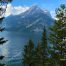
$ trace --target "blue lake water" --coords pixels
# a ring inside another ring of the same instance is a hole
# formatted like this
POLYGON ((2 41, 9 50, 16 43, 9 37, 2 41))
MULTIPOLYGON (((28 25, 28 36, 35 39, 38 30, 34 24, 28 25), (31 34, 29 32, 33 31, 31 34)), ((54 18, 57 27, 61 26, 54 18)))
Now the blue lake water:
MULTIPOLYGON (((31 32, 33 33, 29 32, 30 33, 24 32, 19 32, 18 30, 16 31, 5 31, 7 30, 4 31, 1 33, 0 34, 1 37, 6 37, 4 38, 8 40, 8 42, 7 42, 2 46, 0 46, 0 49, 3 56, 4 54, 5 58, 2 60, 5 62, 6 66, 15 66, 13 65, 18 66, 22 66, 22 59, 21 61, 22 57, 22 54, 24 46, 28 41, 30 38, 33 39, 33 40, 36 46, 38 39, 39 41, 40 37, 38 33, 35 33, 31 32)), ((5 26, 5 28, 6 28, 6 27, 5 26)))

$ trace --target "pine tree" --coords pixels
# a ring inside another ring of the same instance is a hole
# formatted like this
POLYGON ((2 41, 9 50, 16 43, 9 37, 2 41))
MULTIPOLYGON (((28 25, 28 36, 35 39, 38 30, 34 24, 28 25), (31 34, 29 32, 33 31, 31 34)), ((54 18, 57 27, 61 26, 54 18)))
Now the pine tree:
POLYGON ((14 0, 0 0, 0 21, 4 19, 4 16, 7 8, 7 4, 13 1, 14 0), (4 5, 4 9, 3 7, 4 5))
POLYGON ((38 44, 34 51, 34 59, 33 57, 34 61, 35 66, 42 66, 42 47, 40 42, 38 42, 38 44))
POLYGON ((14 0, 0 0, 0 5, 2 5, 6 4, 7 6, 7 4, 12 2, 14 0))
POLYGON ((48 48, 47 44, 48 46, 47 39, 47 35, 45 26, 44 25, 44 30, 42 34, 41 47, 42 45, 42 56, 43 64, 42 62, 43 66, 45 66, 45 65, 47 58, 47 51, 48 53, 47 48, 48 48))
MULTIPOLYGON (((0 22, 2 22, 4 18, 4 16, 1 16, 5 13, 7 6, 8 3, 12 1, 13 0, 6 0, 8 1, 4 0, 0 0, 0 22), (4 10, 2 7, 5 3, 6 5, 6 8, 4 10), (7 3, 7 4, 6 4, 6 3, 7 3)), ((8 41, 3 39, 5 38, 4 37, 0 37, 0 45, 2 45, 8 41)), ((1 33, 4 29, 5 28, 0 27, 0 31, 1 33)), ((5 56, 0 56, 0 62, 4 57, 5 56)), ((0 66, 4 66, 4 64, 0 63, 0 66)))
POLYGON ((33 64, 33 56, 34 44, 32 40, 29 40, 28 44, 24 46, 24 50, 23 57, 23 64, 25 65, 32 66, 33 64))
POLYGON ((66 7, 63 3, 59 8, 56 9, 56 16, 57 20, 55 20, 55 22, 53 26, 51 27, 50 28, 50 34, 49 38, 51 43, 53 47, 52 48, 52 52, 51 56, 57 61, 55 62, 60 61, 61 58, 64 58, 64 47, 66 43, 64 43, 64 41, 66 37, 66 20, 65 15, 66 17, 65 13, 66 15, 66 9, 65 11, 66 7))
MULTIPOLYGON (((0 45, 2 45, 8 41, 3 39, 5 38, 1 37, 0 37, 0 45)), ((1 28, 0 26, 0 31, 1 33, 4 29, 5 28, 1 28)), ((0 60, 2 60, 4 57, 5 56, 0 56, 0 60)), ((0 66, 3 66, 5 64, 0 63, 0 66)), ((2 21, 2 17, 1 19, 0 23, 2 21)))

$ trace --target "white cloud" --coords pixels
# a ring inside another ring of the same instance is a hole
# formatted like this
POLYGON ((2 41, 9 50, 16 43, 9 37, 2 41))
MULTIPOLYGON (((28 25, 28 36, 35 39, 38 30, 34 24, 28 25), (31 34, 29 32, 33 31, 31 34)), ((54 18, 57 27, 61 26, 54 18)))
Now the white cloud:
POLYGON ((58 18, 56 18, 56 14, 55 11, 50 11, 51 15, 53 19, 58 20, 58 18))
MULTIPOLYGON (((5 16, 6 17, 10 15, 17 15, 23 12, 24 12, 30 8, 31 7, 23 6, 13 6, 10 4, 8 4, 7 7, 6 11, 5 16)), ((55 11, 50 11, 52 17, 55 18, 55 11)), ((44 11, 45 11, 45 10, 44 9, 44 11)), ((47 13, 47 10, 46 11, 47 13)))
POLYGON ((55 18, 55 11, 50 11, 52 18, 55 18))
POLYGON ((10 4, 8 4, 7 7, 6 11, 5 16, 6 17, 10 15, 17 15, 23 12, 24 12, 29 9, 29 7, 19 6, 13 6, 10 4))

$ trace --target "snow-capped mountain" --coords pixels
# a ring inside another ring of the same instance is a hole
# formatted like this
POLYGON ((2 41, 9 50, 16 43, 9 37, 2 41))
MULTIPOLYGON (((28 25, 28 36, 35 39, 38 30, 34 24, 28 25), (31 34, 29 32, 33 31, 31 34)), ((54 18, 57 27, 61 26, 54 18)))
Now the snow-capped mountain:
POLYGON ((14 30, 21 31, 27 31, 30 32, 28 31, 32 32, 32 31, 36 32, 37 30, 37 32, 42 31, 44 26, 48 27, 48 26, 52 25, 54 20, 52 18, 48 10, 43 9, 37 6, 33 6, 31 7, 26 11, 18 15, 12 15, 8 17, 3 21, 5 22, 3 22, 6 27, 7 30, 11 30, 16 31, 14 30))

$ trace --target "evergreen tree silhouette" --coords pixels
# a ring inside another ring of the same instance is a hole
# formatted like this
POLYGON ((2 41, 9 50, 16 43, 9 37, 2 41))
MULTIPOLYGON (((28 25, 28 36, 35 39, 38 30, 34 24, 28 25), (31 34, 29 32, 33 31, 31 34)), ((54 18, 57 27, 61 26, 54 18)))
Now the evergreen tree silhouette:
MULTIPOLYGON (((4 16, 1 16, 5 13, 7 6, 7 4, 13 0, 0 0, 0 22, 1 24, 4 18, 4 16), (4 9, 1 7, 5 4, 6 4, 6 8, 4 9)), ((5 40, 4 37, 0 37, 0 45, 2 45, 8 41, 9 40, 5 40)), ((0 32, 2 32, 5 28, 0 27, 0 32)), ((3 60, 4 56, 0 56, 0 61, 3 60)), ((4 64, 0 63, 0 66, 4 66, 4 64)))
POLYGON ((42 66, 42 58, 43 60, 42 53, 42 49, 41 42, 38 42, 38 44, 34 51, 34 59, 33 57, 35 66, 42 66))
POLYGON ((32 66, 33 64, 33 56, 34 44, 32 40, 30 39, 27 44, 27 45, 24 46, 24 50, 23 57, 23 64, 25 65, 32 66))
MULTIPOLYGON (((49 35, 50 43, 51 43, 53 47, 51 48, 53 49, 51 55, 53 58, 54 60, 55 58, 55 61, 59 63, 60 61, 60 59, 64 58, 64 46, 66 46, 66 41, 65 43, 66 35, 66 6, 63 4, 61 4, 59 8, 56 9, 56 16, 57 20, 56 18, 54 25, 51 27, 50 28, 50 37, 49 35)), ((56 64, 56 63, 55 62, 55 64, 56 64)))
POLYGON ((46 28, 44 25, 44 30, 42 34, 41 44, 42 48, 42 56, 43 64, 42 62, 43 65, 41 66, 45 66, 46 61, 47 59, 47 57, 48 53, 47 55, 48 51, 47 49, 48 49, 47 37, 47 33, 46 28))

